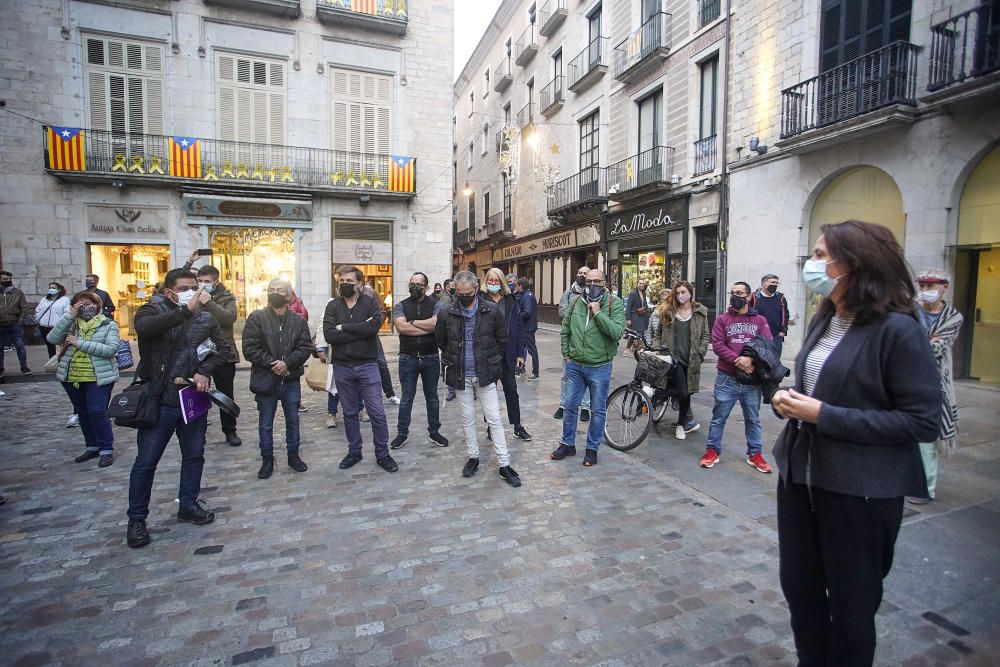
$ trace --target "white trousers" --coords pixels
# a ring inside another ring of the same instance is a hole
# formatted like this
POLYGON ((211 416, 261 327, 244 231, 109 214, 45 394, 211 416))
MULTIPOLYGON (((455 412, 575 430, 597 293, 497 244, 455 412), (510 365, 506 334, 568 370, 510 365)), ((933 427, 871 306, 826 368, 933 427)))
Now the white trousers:
POLYGON ((509 465, 510 460, 500 413, 497 387, 495 383, 490 384, 486 387, 478 386, 476 377, 466 377, 464 390, 457 392, 462 412, 462 422, 466 440, 467 454, 469 458, 479 458, 479 447, 476 428, 477 424, 475 405, 476 395, 483 408, 484 415, 488 425, 500 467, 504 467, 509 465))

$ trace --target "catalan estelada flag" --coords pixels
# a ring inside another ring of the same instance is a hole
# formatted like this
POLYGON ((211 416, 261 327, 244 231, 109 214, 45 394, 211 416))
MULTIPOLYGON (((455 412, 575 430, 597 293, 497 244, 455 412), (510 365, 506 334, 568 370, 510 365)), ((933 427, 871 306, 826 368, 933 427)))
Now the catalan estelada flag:
POLYGON ((169 152, 169 170, 171 176, 190 178, 201 178, 202 172, 200 150, 200 139, 191 137, 170 136, 168 140, 169 152))
POLYGON ((355 12, 364 13, 372 15, 377 15, 377 0, 351 0, 351 9, 355 12))
POLYGON ((84 143, 84 134, 83 129, 48 126, 46 132, 48 155, 48 169, 59 170, 86 171, 84 143))
POLYGON ((413 157, 391 156, 391 160, 389 168, 389 175, 388 190, 396 192, 415 192, 415 160, 413 157))

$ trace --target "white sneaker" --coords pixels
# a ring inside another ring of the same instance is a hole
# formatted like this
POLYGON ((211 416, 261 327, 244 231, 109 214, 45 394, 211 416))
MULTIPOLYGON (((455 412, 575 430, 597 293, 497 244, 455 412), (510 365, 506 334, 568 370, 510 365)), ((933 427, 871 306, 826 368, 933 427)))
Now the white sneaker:
POLYGON ((370 419, 365 409, 361 409, 359 412, 359 420, 362 422, 370 422, 370 419))
POLYGON ((326 428, 337 428, 338 424, 336 415, 328 415, 326 419, 326 428))
POLYGON ((675 429, 675 439, 682 440, 686 439, 686 433, 684 428, 682 425, 678 425, 675 429))
POLYGON ((400 405, 401 404, 401 400, 397 395, 393 395, 393 396, 387 398, 388 402, 396 405, 400 405))
POLYGON ((71 414, 66 424, 66 428, 71 428, 79 426, 79 416, 76 414, 71 414))

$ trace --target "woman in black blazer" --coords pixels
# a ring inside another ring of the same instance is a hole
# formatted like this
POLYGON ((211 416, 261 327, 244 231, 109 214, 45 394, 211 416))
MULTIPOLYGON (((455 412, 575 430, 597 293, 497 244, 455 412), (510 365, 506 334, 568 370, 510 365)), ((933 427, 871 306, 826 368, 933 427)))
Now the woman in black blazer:
POLYGON ((851 221, 825 226, 802 273, 807 288, 826 297, 811 324, 797 358, 795 389, 777 391, 771 403, 778 414, 789 419, 772 452, 779 468, 778 521, 781 586, 787 600, 800 665, 869 665, 873 663, 876 639, 874 618, 882 598, 882 581, 891 568, 895 542, 901 523, 904 496, 926 496, 926 482, 917 443, 935 438, 941 406, 940 387, 933 355, 914 313, 915 288, 901 248, 888 228, 870 223, 851 221))

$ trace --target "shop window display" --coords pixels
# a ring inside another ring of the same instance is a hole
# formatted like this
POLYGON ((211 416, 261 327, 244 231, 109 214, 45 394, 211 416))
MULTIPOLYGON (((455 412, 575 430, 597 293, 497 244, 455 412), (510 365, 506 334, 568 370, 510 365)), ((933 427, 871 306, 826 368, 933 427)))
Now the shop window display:
POLYGON ((168 245, 110 244, 89 244, 90 272, 100 276, 99 288, 108 292, 116 307, 115 318, 124 337, 133 336, 132 323, 136 311, 152 297, 155 288, 161 281, 170 267, 170 249, 168 245))

